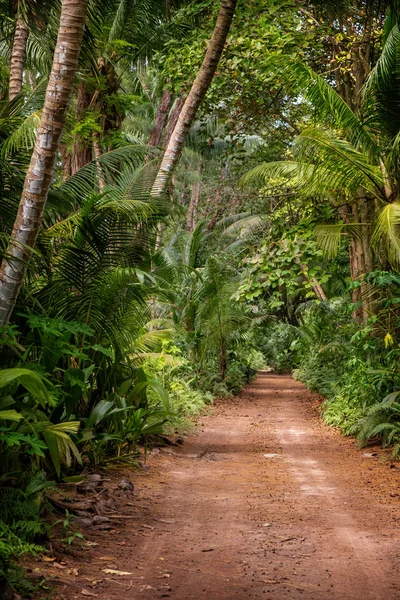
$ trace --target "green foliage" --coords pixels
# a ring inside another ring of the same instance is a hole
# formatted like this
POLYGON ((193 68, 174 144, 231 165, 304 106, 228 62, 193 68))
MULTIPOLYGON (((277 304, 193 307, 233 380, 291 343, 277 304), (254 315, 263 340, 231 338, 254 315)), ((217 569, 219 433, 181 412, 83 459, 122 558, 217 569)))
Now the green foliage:
POLYGON ((384 446, 393 446, 392 458, 398 458, 400 454, 400 405, 398 401, 399 392, 395 391, 388 395, 381 401, 376 403, 368 409, 363 417, 358 424, 358 438, 363 445, 370 440, 375 438, 381 440, 384 446))
POLYGON ((293 343, 301 337, 296 327, 290 324, 281 322, 271 324, 269 327, 263 329, 257 336, 257 340, 259 340, 261 350, 265 359, 266 364, 276 372, 281 373, 290 372, 296 366, 295 357, 292 348, 293 343))
POLYGON ((43 472, 39 472, 26 483, 26 479, 23 487, 0 487, 0 579, 5 577, 12 583, 16 584, 19 589, 28 593, 33 591, 23 574, 18 569, 16 563, 19 558, 27 554, 36 555, 40 552, 46 552, 40 544, 49 531, 49 527, 42 517, 44 502, 42 491, 50 485, 44 481, 47 475, 43 472))
MULTIPOLYGON (((156 199, 151 192, 160 149, 146 147, 166 86, 175 100, 187 91, 200 64, 214 24, 219 3, 178 0, 131 2, 91 2, 77 82, 37 245, 10 325, 0 331, 0 575, 11 579, 17 558, 25 553, 37 553, 47 531, 43 521, 46 485, 76 472, 129 458, 140 445, 150 445, 158 434, 180 428, 218 397, 234 394, 262 367, 291 372, 324 397, 323 418, 347 434, 357 433, 363 442, 378 437, 386 444, 400 444, 397 396, 392 394, 400 388, 398 366, 400 279, 397 270, 400 254, 398 192, 399 150, 399 42, 398 25, 389 19, 383 36, 383 10, 371 7, 373 28, 367 31, 365 15, 340 1, 340 18, 322 3, 295 3, 284 0, 239 2, 225 52, 197 121, 193 124, 168 198, 156 199), (356 76, 357 57, 370 42, 375 46, 369 57, 375 57, 383 39, 387 41, 363 91, 345 99, 341 86, 356 76), (372 229, 373 264, 370 273, 353 276, 354 258, 372 229), (379 214, 374 227, 364 216, 355 219, 360 194, 379 214), (358 323, 352 314, 369 297, 369 323, 358 323), (190 226, 185 226, 187 205, 199 195, 190 226), (88 163, 72 175, 84 149, 88 163)), ((39 123, 46 81, 36 82, 47 73, 55 38, 58 4, 43 2, 43 17, 31 19, 23 94, 7 103, 8 65, 0 60, 0 143, 1 249, 6 248, 39 123)), ((79 539, 68 513, 63 520, 63 541, 68 545, 79 539)), ((4 48, 12 38, 14 16, 6 12, 4 48)))

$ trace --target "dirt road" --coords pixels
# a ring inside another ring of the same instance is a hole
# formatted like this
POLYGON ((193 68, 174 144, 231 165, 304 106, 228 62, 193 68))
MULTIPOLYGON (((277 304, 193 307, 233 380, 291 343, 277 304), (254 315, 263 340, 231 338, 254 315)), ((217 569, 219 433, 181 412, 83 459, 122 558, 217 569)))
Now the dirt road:
MULTIPOLYGON (((180 448, 166 449, 149 457, 149 472, 132 475, 136 488, 131 500, 119 500, 128 518, 109 532, 99 532, 95 538, 99 545, 88 550, 79 567, 79 574, 71 579, 60 576, 58 590, 54 597, 68 599, 94 595, 101 600, 155 600, 161 598, 180 600, 308 599, 313 600, 392 600, 400 598, 399 558, 400 544, 400 512, 399 467, 390 468, 375 449, 358 449, 355 443, 322 424, 315 414, 315 397, 288 376, 262 374, 236 398, 219 404, 180 448), (106 568, 130 573, 126 575, 104 573, 106 568)), ((66 566, 72 566, 72 558, 65 557, 66 566)), ((94 540, 89 529, 84 536, 94 540)))

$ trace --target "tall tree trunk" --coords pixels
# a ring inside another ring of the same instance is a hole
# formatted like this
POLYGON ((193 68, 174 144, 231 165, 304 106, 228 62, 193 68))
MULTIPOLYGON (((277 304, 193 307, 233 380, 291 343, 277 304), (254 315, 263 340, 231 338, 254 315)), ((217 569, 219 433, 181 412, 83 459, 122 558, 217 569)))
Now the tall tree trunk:
POLYGON ((29 33, 28 28, 25 23, 20 12, 18 12, 11 57, 10 66, 9 91, 9 101, 13 100, 22 90, 24 65, 25 62, 27 41, 29 33))
POLYGON ((222 380, 225 380, 226 373, 227 367, 227 356, 225 340, 223 339, 222 338, 220 347, 219 364, 219 374, 222 380))
POLYGON ((221 170, 220 182, 216 191, 214 199, 212 200, 211 213, 214 213, 209 222, 207 228, 208 231, 213 231, 219 219, 221 218, 226 207, 223 196, 224 184, 228 176, 229 170, 229 162, 227 159, 224 165, 221 170))
POLYGON ((191 197, 187 214, 187 230, 192 233, 197 224, 198 210, 199 203, 201 195, 201 179, 202 161, 200 161, 199 165, 196 172, 197 179, 192 185, 191 197))
POLYGON ((99 189, 102 194, 105 188, 105 182, 100 162, 99 162, 102 155, 102 151, 100 141, 100 136, 98 132, 94 131, 92 135, 94 156, 96 160, 97 174, 99 189))
POLYGON ((156 147, 160 145, 161 139, 165 126, 167 122, 170 110, 172 106, 173 101, 173 97, 169 89, 167 87, 163 93, 158 109, 154 125, 149 138, 148 145, 156 147))
POLYGON ((165 137, 164 142, 164 147, 165 149, 168 145, 172 136, 172 134, 176 126, 178 119, 180 115, 186 99, 186 93, 182 92, 176 101, 169 119, 167 124, 165 137))
POLYGON ((16 219, 7 251, 7 255, 0 268, 0 327, 8 322, 22 285, 28 264, 42 223, 43 213, 52 179, 53 173, 76 73, 85 24, 88 0, 63 0, 57 41, 39 129, 26 178, 16 219))
POLYGON ((63 181, 66 181, 72 174, 72 157, 70 152, 66 144, 60 144, 60 151, 62 163, 63 181))
POLYGON ((373 219, 373 213, 375 208, 372 202, 362 196, 362 191, 358 198, 354 200, 351 205, 342 207, 340 211, 340 215, 345 223, 361 223, 360 235, 351 239, 349 247, 350 273, 352 282, 360 282, 360 285, 352 290, 352 300, 353 304, 357 305, 353 313, 353 317, 364 324, 373 312, 374 300, 370 293, 370 291, 363 281, 365 274, 373 270, 374 264, 374 258, 370 240, 370 229, 369 225, 373 219))
POLYGON ((164 194, 167 190, 170 178, 179 161, 180 155, 189 130, 199 107, 211 84, 225 44, 231 25, 236 5, 238 0, 222 0, 221 6, 215 27, 201 67, 183 107, 172 135, 167 147, 151 193, 155 196, 164 194))
MULTIPOLYGON (((87 140, 82 138, 79 134, 75 134, 74 140, 74 144, 71 161, 71 169, 73 175, 92 160, 92 143, 87 140)), ((92 97, 88 92, 84 81, 81 81, 78 86, 77 92, 76 115, 76 122, 79 123, 84 117, 86 112, 90 105, 92 97)))

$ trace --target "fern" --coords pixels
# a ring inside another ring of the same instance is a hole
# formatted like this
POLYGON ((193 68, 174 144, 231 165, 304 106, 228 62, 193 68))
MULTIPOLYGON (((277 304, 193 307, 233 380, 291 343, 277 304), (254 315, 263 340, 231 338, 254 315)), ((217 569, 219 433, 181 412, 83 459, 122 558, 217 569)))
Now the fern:
POLYGON ((380 439, 384 446, 394 446, 393 453, 394 459, 399 454, 400 446, 400 402, 397 401, 400 392, 393 392, 387 396, 380 402, 375 404, 369 408, 364 418, 360 419, 358 430, 358 439, 363 444, 374 438, 380 439))

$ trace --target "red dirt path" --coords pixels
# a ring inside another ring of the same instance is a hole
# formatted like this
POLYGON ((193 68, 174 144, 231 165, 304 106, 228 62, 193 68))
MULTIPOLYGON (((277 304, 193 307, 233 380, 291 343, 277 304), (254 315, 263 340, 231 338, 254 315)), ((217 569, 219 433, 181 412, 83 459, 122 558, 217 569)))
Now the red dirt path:
MULTIPOLYGON (((104 600, 155 600, 163 598, 182 600, 308 599, 313 600, 392 600, 400 598, 399 560, 400 542, 399 519, 399 467, 390 468, 382 451, 371 457, 371 450, 359 450, 353 440, 345 438, 319 421, 315 411, 316 397, 288 376, 262 374, 237 397, 219 404, 206 416, 202 417, 196 433, 188 437, 183 447, 163 450, 149 455, 149 472, 127 474, 136 486, 132 498, 117 498, 126 520, 116 519, 115 529, 110 532, 93 532, 91 528, 82 530, 87 540, 95 540, 99 545, 81 552, 79 565, 73 556, 65 556, 65 569, 57 572, 55 599, 69 600, 91 596, 104 600), (105 567, 131 573, 123 576, 104 573, 105 567)), ((43 564, 42 573, 56 572, 47 564, 43 564)))

